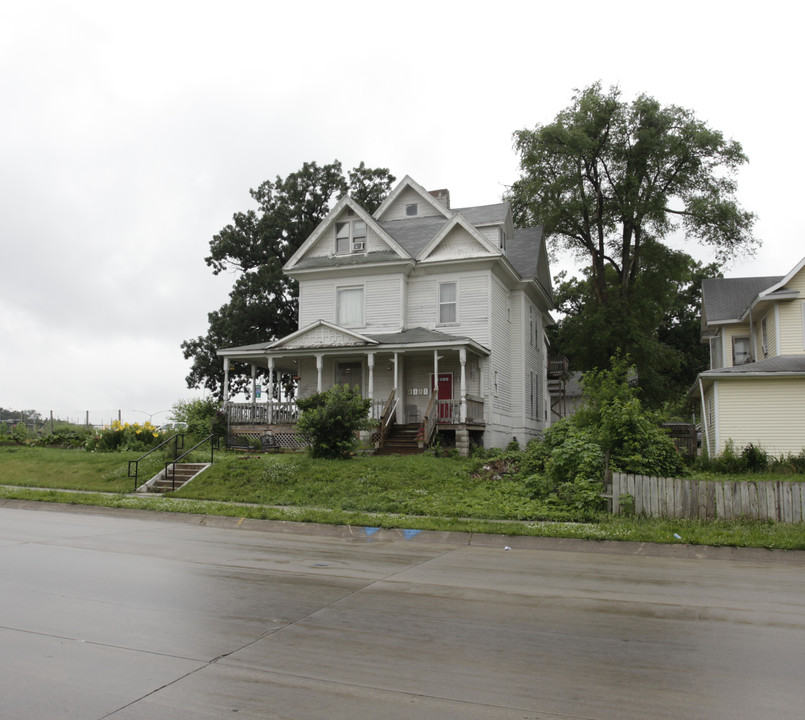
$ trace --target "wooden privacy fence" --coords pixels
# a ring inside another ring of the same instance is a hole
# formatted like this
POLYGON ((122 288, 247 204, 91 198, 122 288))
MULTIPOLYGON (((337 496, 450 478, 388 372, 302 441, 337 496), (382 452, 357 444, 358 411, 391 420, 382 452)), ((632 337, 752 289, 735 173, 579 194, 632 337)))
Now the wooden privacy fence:
POLYGON ((805 519, 805 483, 786 481, 703 481, 612 473, 611 484, 612 512, 619 515, 625 496, 633 497, 635 514, 663 518, 712 520, 717 519, 748 519, 767 520, 788 523, 802 523, 805 519))

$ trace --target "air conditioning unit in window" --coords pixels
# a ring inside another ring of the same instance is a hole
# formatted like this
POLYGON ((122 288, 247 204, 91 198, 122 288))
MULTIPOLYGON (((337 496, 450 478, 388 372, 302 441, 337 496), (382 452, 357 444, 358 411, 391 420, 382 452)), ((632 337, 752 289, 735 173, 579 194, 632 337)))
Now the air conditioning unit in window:
POLYGON ((354 241, 352 244, 352 248, 353 252, 360 252, 365 250, 365 242, 363 241, 354 241))

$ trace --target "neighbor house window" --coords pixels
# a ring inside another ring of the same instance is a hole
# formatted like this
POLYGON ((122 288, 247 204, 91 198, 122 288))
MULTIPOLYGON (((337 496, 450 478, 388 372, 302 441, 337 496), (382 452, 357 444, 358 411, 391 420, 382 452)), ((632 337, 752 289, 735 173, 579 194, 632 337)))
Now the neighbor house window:
POLYGON ((455 282, 439 283, 439 323, 444 324, 457 323, 457 288, 455 282))
POLYGON ((353 252, 365 252, 367 231, 365 222, 358 220, 348 222, 344 222, 336 223, 336 254, 345 254, 353 252))
POLYGON ((364 291, 362 287, 352 287, 350 288, 339 288, 337 291, 337 324, 345 327, 354 326, 364 326, 364 291))
POLYGON ((749 361, 751 356, 750 349, 750 339, 747 337, 733 337, 733 365, 740 365, 749 361))
POLYGON ((530 343, 532 346, 535 345, 535 329, 533 312, 534 310, 533 306, 529 304, 529 325, 530 343))

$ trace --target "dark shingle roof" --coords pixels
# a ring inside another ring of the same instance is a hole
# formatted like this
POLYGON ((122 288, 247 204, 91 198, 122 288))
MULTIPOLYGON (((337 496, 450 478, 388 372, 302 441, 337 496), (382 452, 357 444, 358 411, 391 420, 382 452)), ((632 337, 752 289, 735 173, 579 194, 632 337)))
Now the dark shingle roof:
POLYGON ((534 228, 517 229, 513 238, 509 239, 507 243, 507 257, 522 278, 533 278, 537 276, 537 271, 541 245, 543 241, 543 227, 532 227, 534 228))
POLYGON ((498 203, 498 204, 460 208, 454 210, 459 213, 472 224, 476 226, 488 224, 500 224, 505 222, 508 215, 509 207, 509 203, 498 203))
POLYGON ((707 279, 702 282, 702 300, 706 315, 707 322, 733 321, 738 320, 756 296, 761 292, 782 280, 784 276, 771 276, 767 277, 731 278, 723 278, 707 279))
POLYGON ((700 374, 704 377, 718 375, 731 375, 740 376, 750 374, 777 374, 800 373, 805 374, 805 354, 800 355, 787 355, 774 357, 751 363, 747 363, 730 367, 707 371, 700 374))
POLYGON ((398 260, 401 260, 395 252, 389 251, 378 252, 360 253, 326 256, 305 257, 294 266, 294 270, 301 269, 353 266, 398 260))
POLYGON ((470 338, 462 336, 456 336, 420 327, 416 327, 399 333, 379 334, 374 334, 364 333, 364 335, 381 344, 386 345, 420 344, 425 343, 440 343, 460 341, 470 341, 470 338))
POLYGON ((390 221, 383 221, 378 224, 412 257, 416 257, 421 251, 448 221, 439 215, 430 217, 412 218, 390 221))

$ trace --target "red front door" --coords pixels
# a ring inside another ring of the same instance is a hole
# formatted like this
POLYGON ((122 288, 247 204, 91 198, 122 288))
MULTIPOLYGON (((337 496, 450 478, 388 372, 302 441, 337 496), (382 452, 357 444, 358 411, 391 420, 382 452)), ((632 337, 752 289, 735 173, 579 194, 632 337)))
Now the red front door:
MULTIPOLYGON (((434 389, 438 392, 439 420, 443 421, 452 419, 452 405, 453 393, 453 373, 439 373, 438 378, 438 387, 434 389)), ((433 375, 431 375, 431 381, 433 386, 433 375)))

